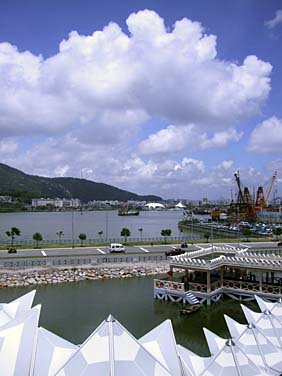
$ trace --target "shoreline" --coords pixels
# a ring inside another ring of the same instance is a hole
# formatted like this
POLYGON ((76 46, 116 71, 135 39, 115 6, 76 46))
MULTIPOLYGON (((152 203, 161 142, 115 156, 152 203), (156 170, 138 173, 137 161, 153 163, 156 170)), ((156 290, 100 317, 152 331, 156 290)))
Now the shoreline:
POLYGON ((75 267, 39 268, 31 268, 26 270, 10 269, 4 271, 0 269, 0 288, 17 287, 23 287, 38 285, 44 285, 77 282, 85 280, 96 280, 120 278, 142 277, 151 275, 164 274, 169 271, 169 261, 164 261, 162 262, 135 263, 121 264, 102 264, 93 266, 75 267))

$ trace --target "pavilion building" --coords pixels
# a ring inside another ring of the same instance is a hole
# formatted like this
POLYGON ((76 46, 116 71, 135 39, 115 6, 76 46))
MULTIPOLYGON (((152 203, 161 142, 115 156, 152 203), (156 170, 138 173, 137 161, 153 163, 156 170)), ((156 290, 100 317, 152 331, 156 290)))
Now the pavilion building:
POLYGON ((255 295, 272 300, 277 300, 282 297, 282 257, 279 253, 278 249, 274 251, 268 252, 264 250, 258 251, 252 251, 247 248, 242 248, 230 246, 213 246, 192 252, 170 257, 170 268, 169 277, 162 279, 154 279, 154 297, 158 299, 175 301, 193 304, 206 302, 208 304, 214 301, 217 301, 224 295, 236 300, 253 300, 255 295))

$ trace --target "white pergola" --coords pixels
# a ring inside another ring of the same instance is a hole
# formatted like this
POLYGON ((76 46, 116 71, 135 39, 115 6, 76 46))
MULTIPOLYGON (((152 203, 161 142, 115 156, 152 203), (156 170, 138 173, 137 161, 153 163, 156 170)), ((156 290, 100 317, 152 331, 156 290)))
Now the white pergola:
POLYGON ((0 375, 7 376, 128 376, 233 376, 282 375, 282 302, 270 303, 256 297, 261 313, 254 312, 245 306, 241 306, 249 324, 244 325, 225 315, 225 320, 230 333, 229 338, 221 338, 204 327, 204 332, 210 351, 210 357, 201 357, 180 345, 177 345, 170 319, 165 321, 138 340, 131 334, 111 315, 79 346, 73 344, 43 328, 38 326, 41 306, 32 307, 35 290, 9 303, 0 304, 0 375))

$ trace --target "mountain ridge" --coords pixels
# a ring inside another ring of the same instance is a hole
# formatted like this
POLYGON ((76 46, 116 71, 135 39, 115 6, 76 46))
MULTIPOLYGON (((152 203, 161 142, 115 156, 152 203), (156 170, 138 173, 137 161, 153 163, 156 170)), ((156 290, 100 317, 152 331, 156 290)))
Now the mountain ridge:
POLYGON ((58 197, 63 198, 79 198, 83 203, 94 200, 111 200, 126 201, 130 200, 143 201, 159 201, 163 199, 155 195, 139 195, 135 193, 120 189, 114 186, 104 183, 96 182, 89 180, 70 177, 58 177, 50 178, 34 175, 27 174, 22 171, 0 162, 0 195, 8 194, 17 195, 15 194, 26 192, 29 196, 34 193, 34 198, 45 197, 54 198, 58 197))

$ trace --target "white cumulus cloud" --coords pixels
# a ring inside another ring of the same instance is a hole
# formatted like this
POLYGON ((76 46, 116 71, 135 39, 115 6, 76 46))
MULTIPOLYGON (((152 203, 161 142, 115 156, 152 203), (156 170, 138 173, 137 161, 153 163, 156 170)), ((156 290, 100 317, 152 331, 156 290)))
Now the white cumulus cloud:
POLYGON ((194 124, 183 125, 182 126, 170 125, 168 127, 164 128, 159 131, 148 136, 148 138, 142 141, 139 146, 140 152, 145 155, 160 154, 165 154, 170 153, 175 154, 186 150, 193 151, 201 149, 216 148, 220 148, 224 147, 231 141, 238 142, 244 133, 240 132, 233 128, 230 128, 224 131, 216 132, 210 136, 194 124))
POLYGON ((282 120, 274 116, 270 118, 257 125, 251 134, 248 149, 255 152, 260 153, 281 153, 282 147, 282 120))
MULTIPOLYGON (((130 113, 129 127, 140 124, 152 116, 158 116, 173 122, 185 124, 192 122, 213 124, 214 128, 221 128, 244 117, 257 113, 270 92, 270 79, 271 65, 253 56, 247 56, 241 65, 226 61, 220 61, 216 56, 216 36, 206 34, 202 25, 185 18, 176 22, 171 31, 167 31, 162 18, 156 12, 145 10, 130 15, 127 20, 130 35, 125 34, 117 24, 111 23, 102 30, 87 36, 81 35, 75 31, 71 32, 68 38, 60 43, 59 52, 46 60, 29 52, 19 52, 16 47, 6 43, 0 43, 0 131, 1 135, 46 134, 51 135, 71 128, 86 127, 87 132, 92 128, 103 134, 104 124, 101 120, 104 113, 113 113, 117 116, 130 113)), ((112 124, 112 129, 118 131, 119 125, 112 124)))

